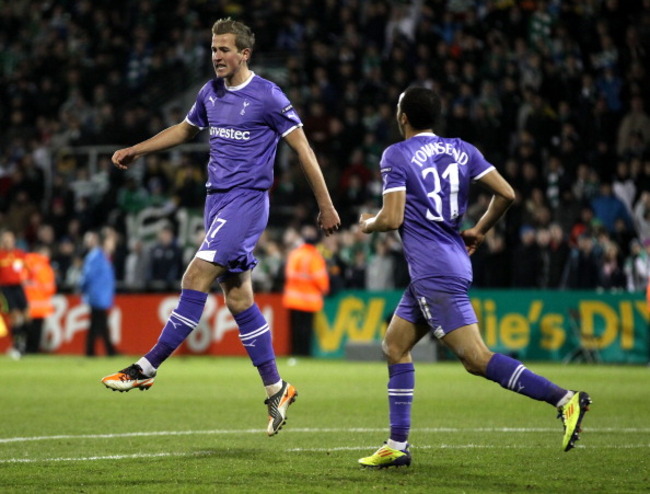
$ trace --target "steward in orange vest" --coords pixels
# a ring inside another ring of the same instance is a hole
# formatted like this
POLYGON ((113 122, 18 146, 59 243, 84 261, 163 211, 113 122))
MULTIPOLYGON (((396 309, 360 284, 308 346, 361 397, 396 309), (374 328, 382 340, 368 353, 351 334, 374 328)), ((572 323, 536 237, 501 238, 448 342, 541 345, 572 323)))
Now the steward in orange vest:
POLYGON ((24 282, 24 289, 28 302, 31 323, 27 333, 26 353, 38 353, 44 320, 54 312, 54 306, 51 299, 56 292, 55 274, 50 262, 50 252, 48 246, 41 246, 34 252, 26 254, 25 262, 27 277, 24 282))
POLYGON ((288 255, 285 271, 285 283, 283 297, 283 304, 289 311, 291 330, 292 354, 307 356, 311 355, 311 344, 313 329, 314 314, 322 309, 324 304, 323 296, 329 292, 330 282, 325 259, 315 245, 318 239, 318 232, 313 226, 303 227, 302 236, 305 242, 291 251, 288 255))

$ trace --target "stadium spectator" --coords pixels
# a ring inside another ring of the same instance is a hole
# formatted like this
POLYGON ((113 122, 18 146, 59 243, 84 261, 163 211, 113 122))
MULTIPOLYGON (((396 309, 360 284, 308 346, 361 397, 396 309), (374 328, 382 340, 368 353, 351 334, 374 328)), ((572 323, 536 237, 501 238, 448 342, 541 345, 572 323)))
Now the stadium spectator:
POLYGON ((141 292, 145 290, 147 283, 147 278, 150 262, 149 250, 145 247, 144 242, 140 239, 136 238, 131 241, 129 251, 125 260, 124 286, 127 291, 137 292, 141 292))
POLYGON ((395 258, 390 254, 389 247, 389 239, 381 238, 377 238, 373 243, 373 253, 367 264, 365 284, 364 288, 371 291, 387 291, 395 288, 395 258))
POLYGON ((29 311, 28 302, 23 287, 23 281, 25 277, 25 264, 26 254, 24 250, 17 248, 16 243, 16 236, 13 231, 3 230, 0 234, 0 293, 4 299, 3 310, 8 314, 8 320, 12 335, 12 346, 9 350, 10 356, 15 359, 20 359, 25 352, 26 343, 29 324, 29 311))
POLYGON ((570 248, 562 227, 557 223, 552 223, 549 228, 550 239, 549 244, 549 256, 548 279, 547 287, 552 289, 561 287, 563 273, 570 253, 570 248))
POLYGON ((621 265, 620 254, 617 244, 609 242, 605 245, 602 259, 599 264, 598 283, 598 287, 607 290, 620 291, 626 289, 626 277, 623 269, 621 265))
POLYGON ((24 290, 28 301, 30 322, 27 332, 25 353, 35 353, 39 352, 44 323, 45 319, 54 312, 54 306, 51 299, 56 292, 55 274, 50 263, 50 247, 44 244, 39 244, 35 250, 26 254, 25 261, 27 278, 24 282, 24 290))
POLYGON ((107 387, 127 391, 134 388, 146 389, 152 386, 158 368, 184 340, 199 322, 210 289, 215 280, 219 280, 226 303, 238 326, 241 340, 262 380, 268 396, 268 436, 276 434, 285 423, 287 410, 297 394, 293 386, 281 379, 278 371, 268 323, 255 303, 250 271, 257 263, 252 252, 268 221, 268 190, 273 182, 273 167, 278 143, 282 137, 296 153, 319 206, 318 224, 328 235, 340 226, 339 216, 333 205, 318 163, 302 128, 302 123, 286 97, 277 85, 253 73, 248 66, 255 42, 255 36, 245 24, 224 17, 212 25, 211 58, 216 77, 203 86, 185 120, 136 145, 115 152, 112 159, 117 168, 126 169, 140 157, 178 145, 195 137, 201 129, 209 128, 211 145, 204 223, 206 233, 204 241, 183 275, 180 299, 163 329, 158 341, 146 355, 130 366, 101 380, 107 387))
POLYGON ((541 265, 540 249, 536 241, 536 231, 533 226, 526 224, 521 227, 520 232, 521 243, 514 249, 514 258, 512 262, 512 279, 511 286, 522 288, 540 288, 541 265))
POLYGON ((600 184, 599 194, 594 197, 590 203, 596 218, 601 221, 606 230, 612 234, 615 230, 615 224, 618 219, 623 220, 627 229, 633 231, 634 227, 631 216, 623 201, 614 195, 611 181, 603 180, 600 184))
POLYGON ((146 282, 148 289, 155 291, 173 291, 177 290, 177 284, 182 272, 183 254, 173 230, 172 226, 166 225, 157 232, 157 240, 151 247, 147 255, 148 261, 146 265, 147 267, 146 282))
POLYGON ((107 237, 102 238, 98 232, 90 231, 84 235, 84 245, 87 251, 83 261, 82 273, 79 282, 79 288, 82 294, 83 302, 90 307, 90 319, 86 341, 86 356, 96 356, 96 342, 99 338, 103 343, 106 354, 110 356, 117 355, 118 353, 111 340, 108 321, 108 314, 114 303, 115 287, 116 282, 113 267, 109 259, 114 249, 114 239, 107 237))
POLYGON ((650 190, 644 190, 641 194, 634 208, 634 219, 639 238, 643 240, 650 238, 650 190))
POLYGON ((324 308, 324 297, 329 291, 329 278, 325 259, 317 247, 318 239, 318 231, 312 225, 305 225, 301 230, 295 246, 288 252, 284 272, 284 286, 282 300, 283 306, 289 310, 289 318, 291 345, 291 354, 298 356, 311 356, 315 314, 324 308))
POLYGON ((583 232, 577 237, 577 245, 572 248, 565 268, 561 285, 563 288, 587 290, 594 289, 598 286, 599 260, 597 253, 594 247, 594 240, 591 233, 583 232))
MULTIPOLYGON (((532 162, 551 208, 556 208, 550 156, 559 157, 568 180, 573 187, 577 165, 588 167, 591 176, 611 180, 617 162, 628 159, 638 194, 650 189, 647 157, 650 131, 645 102, 650 101, 646 20, 648 7, 644 2, 597 2, 583 10, 578 3, 528 2, 524 7, 506 3, 468 11, 469 3, 415 2, 408 6, 408 23, 389 15, 389 10, 404 11, 383 1, 347 3, 337 0, 327 3, 323 13, 306 11, 300 5, 288 4, 239 14, 259 29, 260 73, 289 74, 279 81, 298 110, 320 103, 332 125, 329 138, 318 157, 329 183, 337 185, 352 152, 370 134, 380 150, 398 139, 394 122, 385 119, 385 107, 393 108, 398 94, 409 85, 420 83, 440 89, 447 113, 460 101, 467 107, 468 129, 479 134, 477 142, 488 160, 496 152, 504 154, 493 162, 510 167, 514 157, 515 175, 520 175, 524 161, 532 162), (550 124, 550 143, 545 131, 523 147, 514 132, 528 121, 535 126, 550 124), (280 38, 302 41, 298 54, 289 57, 275 49, 280 38), (293 39, 266 17, 286 17, 301 35, 293 39), (498 144, 489 136, 496 128, 494 121, 500 122, 504 142, 498 144), (434 77, 422 76, 424 65, 434 77), (483 104, 495 112, 484 115, 483 104), (369 127, 366 134, 358 114, 369 127), (541 103, 541 113, 533 107, 541 103)), ((152 12, 150 1, 129 9, 127 30, 108 4, 97 3, 89 16, 86 2, 74 0, 66 10, 55 2, 16 0, 0 12, 5 49, 0 57, 0 121, 7 130, 0 138, 0 213, 4 219, 16 193, 27 191, 28 200, 56 230, 56 242, 61 241, 70 219, 76 215, 82 222, 82 235, 88 228, 100 229, 106 221, 125 233, 115 195, 125 177, 110 173, 111 190, 98 205, 90 198, 67 207, 65 197, 79 168, 90 168, 90 182, 104 165, 91 158, 96 148, 66 148, 76 144, 101 145, 136 141, 182 119, 180 89, 198 84, 209 67, 198 62, 208 46, 207 23, 223 7, 210 2, 184 2, 166 13, 152 12), (138 43, 146 45, 149 61, 137 66, 138 88, 127 86, 130 56, 138 43), (33 25, 39 25, 38 36, 26 36, 33 25), (43 171, 43 180, 28 177, 43 171)), ((161 157, 169 166, 170 185, 177 169, 184 187, 177 189, 181 207, 200 208, 204 178, 199 154, 175 151, 161 157)), ((513 207, 507 218, 506 251, 511 259, 521 224, 513 207)), ((283 176, 294 177, 301 172, 297 160, 284 160, 281 147, 277 161, 283 176)), ((298 182, 292 204, 302 214, 310 200, 298 182)), ((280 231, 293 211, 271 216, 268 228, 280 231)), ((568 233, 574 217, 564 214, 564 202, 553 219, 560 222, 568 233)), ((161 186, 157 202, 173 195, 173 186, 161 186)), ((347 189, 331 188, 335 205, 340 203, 347 189)), ((367 162, 375 163, 380 157, 364 148, 367 162)), ((136 173, 139 182, 153 194, 154 187, 136 173)), ((569 204, 577 208, 585 198, 577 194, 569 204)), ((589 180, 585 192, 587 202, 594 180, 589 180)), ((442 122, 436 133, 449 134, 442 122)), ((513 179, 513 188, 526 194, 513 179)))
POLYGON ((415 370, 410 350, 426 335, 433 334, 455 353, 468 372, 499 383, 502 387, 557 407, 565 429, 562 447, 564 451, 570 450, 578 439, 581 420, 591 400, 586 393, 567 390, 530 371, 514 358, 491 352, 483 342, 468 294, 472 273, 469 257, 482 243, 486 234, 505 213, 514 200, 515 191, 473 145, 456 138, 441 138, 432 132, 441 111, 441 101, 435 93, 424 88, 409 88, 400 97, 397 108, 397 117, 404 140, 387 148, 379 165, 384 177, 383 205, 379 213, 362 213, 359 222, 364 234, 399 229, 412 275, 412 282, 404 293, 385 334, 382 346, 388 361, 388 389, 390 432, 389 440, 372 455, 358 460, 362 466, 375 468, 408 465, 412 462, 407 441, 410 432, 415 370), (486 212, 473 227, 460 232, 460 218, 467 208, 470 184, 476 180, 493 194, 486 212), (412 156, 418 167, 413 165, 402 156, 412 156), (428 155, 422 149, 441 149, 428 155), (462 160, 466 166, 457 165, 462 160))
POLYGON ((642 145, 647 148, 650 143, 650 116, 645 112, 643 99, 639 96, 633 96, 630 101, 630 107, 627 113, 623 117, 618 129, 617 150, 619 156, 624 157, 634 152, 635 147, 635 138, 640 138, 642 145))

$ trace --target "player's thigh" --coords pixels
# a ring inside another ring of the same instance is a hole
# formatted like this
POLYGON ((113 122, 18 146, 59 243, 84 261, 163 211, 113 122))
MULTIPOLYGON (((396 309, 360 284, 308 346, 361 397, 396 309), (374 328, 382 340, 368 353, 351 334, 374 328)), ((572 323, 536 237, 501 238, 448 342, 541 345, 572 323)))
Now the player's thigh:
POLYGON ((487 364, 493 354, 488 348, 483 340, 479 330, 478 324, 473 323, 468 325, 460 327, 446 334, 442 339, 443 343, 460 359, 468 371, 477 374, 485 375, 487 364))
POLYGON ((225 268, 215 263, 209 262, 195 256, 188 266, 183 276, 181 285, 183 289, 190 289, 203 292, 209 292, 211 286, 217 277, 225 272, 225 268))

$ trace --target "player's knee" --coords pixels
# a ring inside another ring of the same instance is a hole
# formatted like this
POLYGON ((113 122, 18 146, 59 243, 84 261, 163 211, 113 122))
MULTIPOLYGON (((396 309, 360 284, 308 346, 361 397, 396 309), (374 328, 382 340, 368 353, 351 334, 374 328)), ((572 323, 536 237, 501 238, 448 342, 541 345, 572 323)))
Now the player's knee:
POLYGON ((181 288, 186 289, 199 290, 200 288, 199 283, 200 285, 200 276, 196 275, 198 274, 188 266, 188 268, 183 275, 181 282, 181 288))
POLYGON ((230 312, 234 315, 238 314, 246 310, 252 306, 252 303, 248 303, 242 300, 227 300, 226 304, 230 312))
POLYGON ((389 364, 394 363, 400 362, 408 353, 408 349, 405 349, 394 343, 387 342, 384 338, 382 341, 382 351, 389 364))
POLYGON ((460 359, 468 373, 479 376, 485 376, 488 363, 493 353, 489 351, 478 351, 476 352, 469 352, 461 356, 460 359))

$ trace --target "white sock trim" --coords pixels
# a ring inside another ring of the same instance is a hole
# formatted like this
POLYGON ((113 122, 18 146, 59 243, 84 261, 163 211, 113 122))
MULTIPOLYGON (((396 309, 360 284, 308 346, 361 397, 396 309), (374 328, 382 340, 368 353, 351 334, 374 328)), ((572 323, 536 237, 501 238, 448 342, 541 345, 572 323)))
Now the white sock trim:
POLYGON ((140 366, 144 375, 148 377, 153 377, 156 375, 157 369, 155 369, 152 365, 145 357, 142 357, 135 363, 140 366))
POLYGON ((272 396, 281 390, 283 382, 281 378, 277 383, 272 384, 265 387, 268 397, 272 396))
POLYGON ((388 439, 386 443, 387 446, 393 449, 403 451, 401 450, 405 450, 407 446, 407 442, 398 442, 391 439, 388 439))
POLYGON ((558 408, 563 406, 567 404, 575 394, 573 391, 567 391, 567 393, 560 400, 556 405, 558 408))

